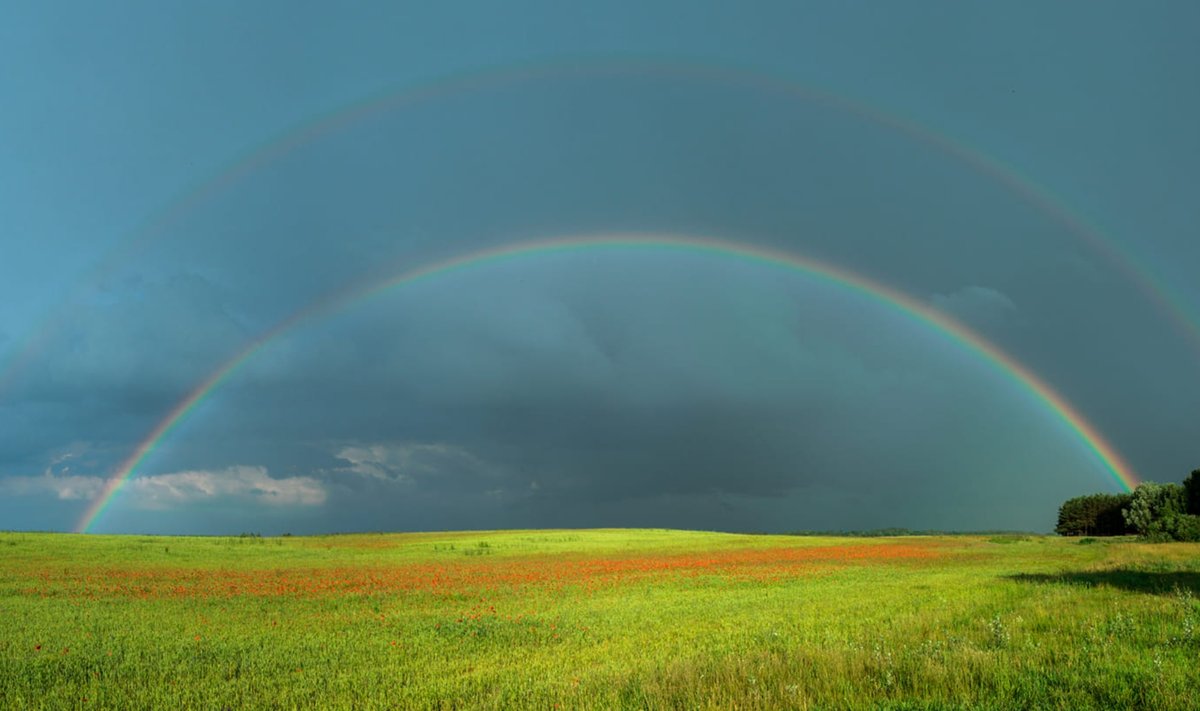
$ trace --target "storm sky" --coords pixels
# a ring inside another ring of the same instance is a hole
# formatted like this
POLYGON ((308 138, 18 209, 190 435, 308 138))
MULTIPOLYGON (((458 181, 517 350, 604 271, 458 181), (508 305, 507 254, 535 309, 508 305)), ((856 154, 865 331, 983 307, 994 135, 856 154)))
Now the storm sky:
POLYGON ((142 457, 88 530, 99 532, 212 533, 625 526, 761 531, 887 527, 1050 530, 1063 498, 1122 487, 1072 425, 1017 377, 913 312, 815 274, 712 251, 647 246, 537 250, 467 264, 387 289, 370 288, 422 267, 516 244, 613 236, 715 240, 822 262, 901 293, 988 341, 1058 392, 1144 480, 1178 481, 1200 464, 1200 177, 1200 50, 1195 3, 877 3, 462 3, 428 6, 269 2, 15 3, 5 4, 0 39, 0 529, 73 530, 157 428, 207 380, 228 370, 142 457))

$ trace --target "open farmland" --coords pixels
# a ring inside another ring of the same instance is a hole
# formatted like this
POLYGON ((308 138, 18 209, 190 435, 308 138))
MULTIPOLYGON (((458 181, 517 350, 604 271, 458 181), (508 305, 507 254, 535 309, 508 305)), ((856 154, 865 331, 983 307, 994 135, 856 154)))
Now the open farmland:
POLYGON ((1200 545, 1006 536, 914 537, 863 539, 741 535, 652 530, 560 530, 258 538, 100 536, 0 533, 0 707, 9 708, 959 708, 1193 708, 1200 695, 1200 545))

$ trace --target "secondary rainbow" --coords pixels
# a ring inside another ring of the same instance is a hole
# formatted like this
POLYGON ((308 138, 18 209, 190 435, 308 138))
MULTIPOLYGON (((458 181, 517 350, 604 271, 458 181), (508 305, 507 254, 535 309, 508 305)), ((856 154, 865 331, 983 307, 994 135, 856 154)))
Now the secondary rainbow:
POLYGON ((589 250, 676 250, 720 256, 798 272, 825 283, 861 294, 935 330, 1019 385, 1050 409, 1102 463, 1119 488, 1130 490, 1138 484, 1138 478, 1112 444, 1063 397, 1024 365, 961 323, 894 288, 844 268, 795 253, 708 238, 676 235, 603 234, 576 236, 503 245, 413 267, 373 283, 341 290, 290 316, 227 360, 176 406, 148 434, 106 482, 100 494, 91 502, 77 524, 76 531, 87 532, 136 470, 155 449, 200 403, 256 354, 279 337, 319 317, 333 314, 387 291, 425 279, 500 262, 556 253, 589 250))
POLYGON ((722 67, 691 61, 589 58, 573 60, 564 59, 460 73, 424 84, 363 98, 297 124, 236 158, 210 177, 187 189, 132 233, 85 275, 43 322, 23 338, 5 363, 0 363, 0 395, 22 369, 33 362, 59 327, 67 308, 84 289, 106 277, 202 203, 256 171, 329 134, 386 111, 480 89, 561 76, 612 75, 628 73, 696 79, 748 86, 796 97, 861 118, 873 124, 891 129, 952 157, 998 183, 1074 235, 1130 281, 1188 341, 1196 353, 1200 355, 1200 320, 1188 310, 1188 299, 1150 268, 1124 251, 1112 237, 1071 210, 1049 190, 996 159, 964 143, 914 121, 846 97, 755 69, 722 67))

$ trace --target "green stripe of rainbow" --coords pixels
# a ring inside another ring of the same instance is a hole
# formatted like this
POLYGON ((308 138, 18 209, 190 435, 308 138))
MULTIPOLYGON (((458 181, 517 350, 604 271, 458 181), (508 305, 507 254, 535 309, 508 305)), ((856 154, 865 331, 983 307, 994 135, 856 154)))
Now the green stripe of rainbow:
POLYGON ((1035 396, 1063 421, 1104 465, 1119 488, 1130 490, 1138 484, 1136 475, 1112 445, 1070 403, 1026 367, 964 325, 897 290, 849 270, 797 254, 707 238, 666 235, 587 235, 503 245, 415 267, 374 283, 341 291, 289 317, 229 359, 172 409, 126 459, 85 511, 76 528, 79 533, 88 531, 128 479, 153 451, 200 403, 250 359, 281 336, 322 315, 331 314, 399 286, 461 270, 538 255, 596 249, 665 249, 710 254, 799 272, 831 285, 864 295, 946 335, 965 350, 976 355, 1035 396))

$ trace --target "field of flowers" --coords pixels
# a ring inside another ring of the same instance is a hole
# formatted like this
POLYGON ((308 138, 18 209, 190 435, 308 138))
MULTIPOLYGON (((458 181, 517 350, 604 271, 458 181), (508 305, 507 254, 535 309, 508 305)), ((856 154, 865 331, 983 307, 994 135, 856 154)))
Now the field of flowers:
POLYGON ((863 539, 742 535, 656 530, 562 530, 260 538, 102 536, 0 532, 0 708, 747 708, 1195 708, 1200 690, 1200 545, 1009 536, 915 537, 863 539))

